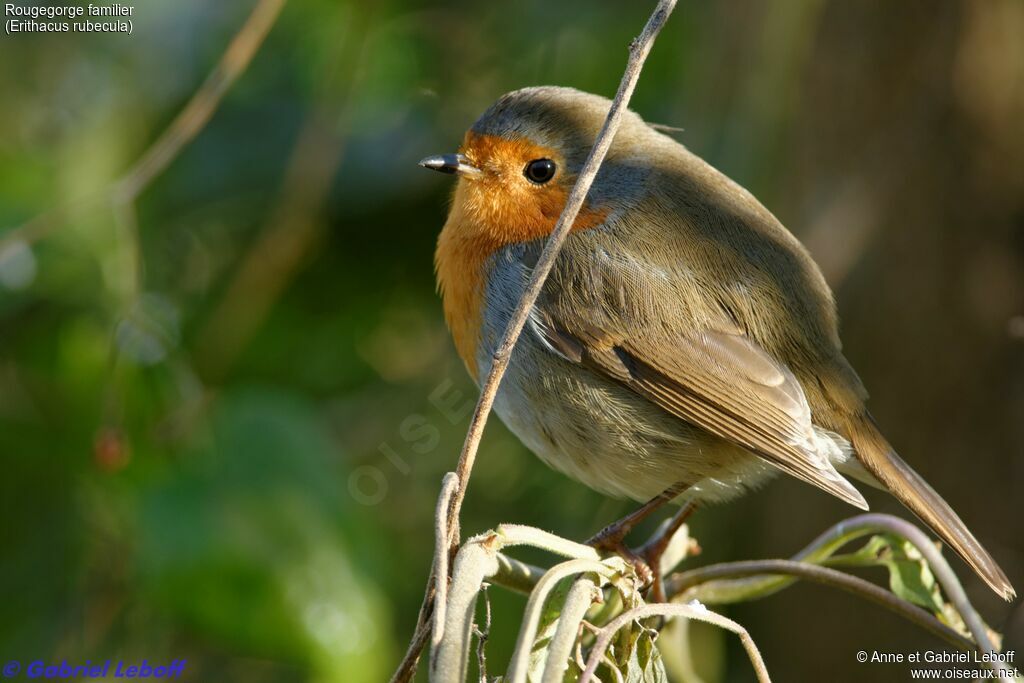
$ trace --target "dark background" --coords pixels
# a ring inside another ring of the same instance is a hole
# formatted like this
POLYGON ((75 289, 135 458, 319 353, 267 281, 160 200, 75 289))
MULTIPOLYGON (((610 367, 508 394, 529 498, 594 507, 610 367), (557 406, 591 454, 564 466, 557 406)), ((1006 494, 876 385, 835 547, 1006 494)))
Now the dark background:
MULTIPOLYGON (((133 34, 4 35, 0 40, 0 561, 0 657, 28 660, 188 659, 188 680, 373 681, 389 676, 411 633, 430 561, 434 499, 443 473, 453 468, 467 419, 449 420, 430 398, 476 395, 448 340, 434 288, 432 253, 451 182, 415 167, 423 155, 452 151, 476 116, 505 90, 550 82, 611 95, 651 3, 531 2, 510 3, 294 0, 286 5, 262 48, 197 137, 127 210, 111 208, 109 187, 153 143, 203 81, 248 15, 253 2, 137 1, 133 34), (66 208, 31 229, 17 227, 54 207, 66 208)), ((1024 590, 1024 541, 1019 500, 1024 474, 1024 2, 880 2, 804 0, 781 2, 682 2, 654 48, 631 106, 648 120, 684 128, 678 139, 748 188, 809 246, 837 294, 847 355, 872 393, 871 409, 891 441, 961 515, 1024 590)), ((749 628, 776 680, 907 681, 905 665, 857 665, 855 651, 941 649, 943 645, 878 608, 820 587, 801 586, 726 613, 749 628)), ((580 539, 627 510, 547 470, 494 420, 487 431, 463 516, 466 534, 507 522, 535 524, 580 539)), ((705 553, 693 562, 787 556, 853 510, 796 481, 781 480, 739 502, 699 512, 692 525, 705 553)), ((736 640, 702 631, 696 654, 710 682, 751 680, 736 640)), ((494 589, 491 673, 504 669, 524 601, 494 589)), ((1003 629, 1012 611, 955 559, 971 598, 994 627, 1003 629)), ((867 491, 874 510, 899 511, 895 502, 867 491)))

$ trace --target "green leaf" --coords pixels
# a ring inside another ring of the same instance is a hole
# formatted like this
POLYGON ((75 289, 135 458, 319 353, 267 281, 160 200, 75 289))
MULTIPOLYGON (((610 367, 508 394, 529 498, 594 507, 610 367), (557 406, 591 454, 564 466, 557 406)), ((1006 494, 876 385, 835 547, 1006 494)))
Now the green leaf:
POLYGON ((659 632, 635 620, 627 627, 621 629, 607 652, 602 665, 605 670, 614 667, 614 672, 607 672, 607 676, 602 676, 602 680, 622 681, 624 683, 667 683, 668 679, 661 654, 655 643, 659 632))
POLYGON ((941 588, 927 562, 915 546, 905 539, 889 534, 881 534, 872 537, 861 549, 853 553, 834 557, 828 564, 850 566, 882 566, 888 570, 890 589, 897 597, 931 611, 939 620, 966 636, 970 635, 961 617, 954 607, 945 600, 941 588))
POLYGON ((661 656, 654 642, 658 632, 639 625, 633 631, 636 637, 632 639, 633 643, 626 667, 623 672, 625 683, 667 683, 668 679, 661 656))

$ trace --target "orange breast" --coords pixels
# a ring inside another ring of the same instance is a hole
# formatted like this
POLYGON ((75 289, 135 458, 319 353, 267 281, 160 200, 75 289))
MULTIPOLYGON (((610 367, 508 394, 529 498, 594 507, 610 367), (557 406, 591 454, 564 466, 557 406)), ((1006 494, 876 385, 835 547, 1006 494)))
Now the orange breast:
POLYGON ((460 207, 464 204, 458 201, 462 183, 460 183, 449 217, 439 237, 435 260, 438 288, 442 296, 445 318, 457 351, 473 378, 477 379, 476 349, 481 331, 483 303, 485 284, 485 265, 488 258, 499 247, 489 241, 470 223, 460 207))
MULTIPOLYGON (((546 157, 561 161, 556 152, 522 140, 508 140, 469 132, 460 151, 486 172, 482 178, 460 179, 455 191, 449 216, 439 238, 435 259, 438 285, 443 301, 445 316, 459 354, 474 379, 478 376, 476 357, 480 337, 487 276, 486 265, 489 258, 502 247, 545 237, 552 232, 564 206, 574 177, 560 176, 548 185, 538 187, 530 185, 522 176, 522 169, 529 160, 546 157)), ((573 226, 573 232, 602 224, 609 211, 584 205, 573 226)))

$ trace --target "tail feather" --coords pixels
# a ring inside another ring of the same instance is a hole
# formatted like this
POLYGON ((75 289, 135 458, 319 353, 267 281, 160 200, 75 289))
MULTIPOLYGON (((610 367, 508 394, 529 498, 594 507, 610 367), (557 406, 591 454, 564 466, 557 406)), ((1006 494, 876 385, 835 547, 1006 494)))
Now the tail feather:
POLYGON ((1016 594, 1006 575, 948 504, 926 481, 898 456, 879 430, 870 415, 865 414, 853 423, 849 432, 857 458, 868 472, 886 489, 930 527, 948 545, 961 556, 992 589, 1009 602, 1016 594))

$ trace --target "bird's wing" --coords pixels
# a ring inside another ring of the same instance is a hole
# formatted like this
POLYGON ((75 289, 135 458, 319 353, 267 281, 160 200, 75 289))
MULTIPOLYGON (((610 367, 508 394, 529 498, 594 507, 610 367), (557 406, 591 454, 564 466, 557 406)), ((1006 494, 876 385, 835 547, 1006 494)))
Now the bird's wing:
POLYGON ((638 293, 636 269, 609 267, 600 274, 595 288, 593 274, 572 273, 574 257, 570 252, 532 313, 531 328, 552 351, 618 382, 672 414, 719 437, 745 447, 786 472, 865 510, 868 506, 859 492, 834 469, 826 454, 818 450, 810 410, 801 385, 788 368, 773 357, 725 315, 696 329, 678 329, 686 326, 666 316, 650 317, 644 302, 657 309, 656 297, 672 295, 670 289, 659 290, 657 283, 666 279, 643 277, 640 289, 654 287, 654 291, 638 293), (617 297, 604 296, 599 304, 594 297, 596 290, 620 292, 617 297))

